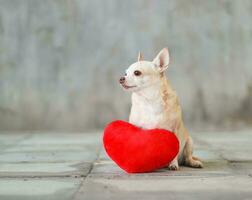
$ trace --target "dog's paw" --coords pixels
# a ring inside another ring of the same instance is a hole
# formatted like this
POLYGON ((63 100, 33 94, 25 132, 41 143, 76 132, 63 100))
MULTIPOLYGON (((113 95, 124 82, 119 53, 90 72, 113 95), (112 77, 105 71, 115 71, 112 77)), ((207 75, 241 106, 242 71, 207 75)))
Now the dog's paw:
POLYGON ((203 168, 203 163, 201 161, 197 160, 195 160, 192 165, 192 167, 197 168, 203 168))
POLYGON ((175 171, 179 169, 179 166, 175 164, 170 164, 168 167, 169 170, 175 171))
POLYGON ((195 168, 203 168, 203 163, 199 160, 192 160, 189 164, 190 167, 195 168))

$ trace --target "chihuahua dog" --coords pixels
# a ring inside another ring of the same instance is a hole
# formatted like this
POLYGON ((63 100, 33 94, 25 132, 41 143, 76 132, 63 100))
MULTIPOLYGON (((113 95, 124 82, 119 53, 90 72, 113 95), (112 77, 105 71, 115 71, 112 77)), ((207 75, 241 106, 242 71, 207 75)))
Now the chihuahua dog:
POLYGON ((127 69, 125 74, 119 81, 122 87, 126 90, 132 92, 132 105, 129 118, 129 122, 145 129, 152 129, 157 128, 169 130, 175 133, 180 143, 180 148, 178 154, 168 167, 171 170, 178 170, 180 165, 184 165, 196 168, 202 168, 203 166, 202 162, 197 158, 193 156, 193 141, 183 123, 181 107, 179 103, 177 94, 171 87, 165 75, 165 71, 168 67, 169 61, 169 53, 167 48, 163 48, 153 61, 144 61, 141 52, 138 56, 138 61, 134 63, 127 69))

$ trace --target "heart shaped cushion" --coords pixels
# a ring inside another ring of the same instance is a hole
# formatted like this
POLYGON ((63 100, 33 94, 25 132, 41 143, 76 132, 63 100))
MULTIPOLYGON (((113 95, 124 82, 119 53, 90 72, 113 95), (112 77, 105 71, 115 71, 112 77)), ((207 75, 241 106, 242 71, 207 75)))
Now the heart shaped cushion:
POLYGON ((152 129, 148 130, 142 129, 124 121, 119 120, 111 123, 107 125, 104 131, 103 141, 104 147, 107 153, 112 160, 120 167, 127 172, 131 173, 150 172, 160 168, 164 167, 170 163, 175 157, 178 153, 179 149, 179 142, 175 134, 169 131, 162 129, 152 129))

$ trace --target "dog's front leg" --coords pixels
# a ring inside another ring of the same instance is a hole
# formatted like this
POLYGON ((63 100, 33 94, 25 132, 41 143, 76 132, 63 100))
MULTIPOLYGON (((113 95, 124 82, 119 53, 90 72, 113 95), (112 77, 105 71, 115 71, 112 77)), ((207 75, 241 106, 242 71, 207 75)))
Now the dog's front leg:
POLYGON ((170 170, 178 170, 179 168, 177 155, 169 165, 168 168, 170 170))
MULTIPOLYGON (((179 168, 178 159, 178 155, 177 155, 168 166, 168 169, 171 170, 178 170, 179 168)), ((175 132, 176 137, 178 132, 179 126, 179 122, 178 120, 174 120, 174 121, 173 125, 171 129, 174 134, 175 132)))

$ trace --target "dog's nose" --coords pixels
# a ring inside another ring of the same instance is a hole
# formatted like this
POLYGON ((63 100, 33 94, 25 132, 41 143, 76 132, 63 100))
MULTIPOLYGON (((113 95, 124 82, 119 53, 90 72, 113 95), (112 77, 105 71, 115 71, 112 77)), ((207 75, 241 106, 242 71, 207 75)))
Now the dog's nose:
POLYGON ((125 81, 125 77, 121 77, 119 80, 119 81, 122 85, 125 81))

